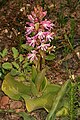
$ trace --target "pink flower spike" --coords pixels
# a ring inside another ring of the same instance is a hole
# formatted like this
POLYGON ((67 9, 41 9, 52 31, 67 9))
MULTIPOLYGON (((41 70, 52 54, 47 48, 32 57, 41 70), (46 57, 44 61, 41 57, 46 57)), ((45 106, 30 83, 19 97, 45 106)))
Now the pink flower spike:
POLYGON ((34 50, 30 52, 33 52, 28 54, 28 58, 31 62, 35 60, 38 60, 37 55, 36 57, 37 51, 34 50))
POLYGON ((47 44, 41 43, 41 45, 36 48, 43 50, 44 51, 46 51, 47 50, 50 45, 51 44, 47 44))
POLYGON ((29 20, 33 23, 34 23, 34 17, 33 19, 32 15, 27 15, 29 20))

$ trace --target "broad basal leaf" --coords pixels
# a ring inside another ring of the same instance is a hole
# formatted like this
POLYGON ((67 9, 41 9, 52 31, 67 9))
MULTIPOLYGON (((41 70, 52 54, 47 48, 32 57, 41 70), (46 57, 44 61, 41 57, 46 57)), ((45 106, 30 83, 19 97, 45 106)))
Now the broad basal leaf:
POLYGON ((43 95, 45 95, 50 93, 54 94, 58 93, 61 87, 60 85, 52 84, 47 84, 43 92, 43 95))
POLYGON ((14 78, 14 77, 11 76, 9 72, 5 77, 5 78, 2 84, 2 91, 11 98, 17 100, 19 100, 22 96, 26 96, 31 94, 31 92, 30 85, 25 85, 21 82, 16 81, 14 78))
MULTIPOLYGON (((60 86, 54 85, 51 87, 51 89, 47 87, 46 87, 44 91, 43 90, 43 95, 39 96, 39 94, 37 95, 38 97, 30 99, 26 99, 28 98, 24 97, 26 103, 26 107, 29 112, 30 112, 37 109, 42 108, 43 108, 48 112, 49 112, 52 106, 53 102, 54 101, 55 101, 56 96, 60 89, 60 86), (57 89, 54 88, 57 86, 57 89), (46 89, 47 88, 47 91, 46 89), (48 92, 48 90, 49 90, 49 91, 48 92), (45 92, 45 93, 44 94, 44 92, 45 92)), ((50 86, 49 85, 49 87, 50 87, 50 86)))
POLYGON ((47 110, 48 112, 50 110, 54 99, 55 99, 55 95, 54 97, 52 94, 49 94, 39 97, 27 99, 25 96, 24 98, 26 105, 26 109, 27 107, 28 112, 30 112, 37 109, 43 108, 47 110))

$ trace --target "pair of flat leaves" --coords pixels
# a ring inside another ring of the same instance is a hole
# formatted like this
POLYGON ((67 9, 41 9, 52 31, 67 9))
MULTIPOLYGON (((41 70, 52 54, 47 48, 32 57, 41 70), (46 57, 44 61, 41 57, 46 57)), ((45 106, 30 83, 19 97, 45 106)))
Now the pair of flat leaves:
POLYGON ((35 66, 32 66, 32 82, 31 80, 32 87, 32 91, 35 97, 36 94, 38 96, 40 92, 42 92, 44 89, 47 83, 47 80, 45 76, 45 71, 47 70, 43 69, 42 71, 38 72, 37 71, 35 66), (34 92, 34 90, 35 90, 35 91, 34 92))
MULTIPOLYGON (((37 109, 42 108, 43 108, 49 112, 51 109, 51 111, 48 117, 50 119, 45 119, 47 120, 51 120, 51 117, 56 115, 57 110, 62 98, 65 93, 66 89, 67 91, 67 86, 68 86, 70 82, 68 80, 63 86, 63 87, 58 86, 60 85, 50 84, 47 83, 43 91, 42 90, 42 95, 38 97, 34 98, 31 98, 32 94, 32 90, 35 91, 31 88, 31 84, 27 83, 29 84, 25 85, 21 82, 16 81, 14 78, 14 77, 11 76, 9 72, 5 77, 5 78, 2 85, 2 89, 6 95, 7 95, 11 98, 15 100, 18 100, 22 98, 25 100, 27 110, 29 111, 27 112, 30 112, 37 109)), ((60 115, 64 113, 64 110, 61 110, 61 114, 59 111, 57 115, 60 115)), ((35 76, 34 77, 35 79, 35 76)))

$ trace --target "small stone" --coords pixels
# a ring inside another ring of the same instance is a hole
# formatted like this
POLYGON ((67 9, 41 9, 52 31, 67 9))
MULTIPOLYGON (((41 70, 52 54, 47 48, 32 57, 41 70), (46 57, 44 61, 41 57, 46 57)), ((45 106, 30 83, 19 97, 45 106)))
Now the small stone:
POLYGON ((22 22, 19 23, 22 24, 22 22))
POLYGON ((63 84, 60 80, 59 84, 62 85, 63 84))
POLYGON ((10 104, 10 108, 13 109, 17 109, 22 107, 22 102, 20 101, 14 101, 10 104))
POLYGON ((4 33, 8 33, 8 30, 6 29, 5 28, 4 33))
POLYGON ((32 5, 28 4, 25 6, 29 7, 32 5))
POLYGON ((18 32, 18 35, 20 35, 20 32, 18 32))
POLYGON ((4 106, 8 104, 9 102, 9 97, 5 96, 2 97, 0 102, 1 106, 4 106))
POLYGON ((78 58, 80 59, 80 52, 78 52, 76 53, 78 58))
POLYGON ((25 7, 22 7, 20 10, 22 13, 25 9, 25 7))
POLYGON ((3 106, 0 107, 1 109, 5 109, 5 107, 3 106))
POLYGON ((21 118, 16 114, 11 114, 11 118, 13 119, 10 120, 19 120, 21 118))
POLYGON ((69 78, 74 80, 75 78, 74 74, 72 75, 70 75, 69 78))

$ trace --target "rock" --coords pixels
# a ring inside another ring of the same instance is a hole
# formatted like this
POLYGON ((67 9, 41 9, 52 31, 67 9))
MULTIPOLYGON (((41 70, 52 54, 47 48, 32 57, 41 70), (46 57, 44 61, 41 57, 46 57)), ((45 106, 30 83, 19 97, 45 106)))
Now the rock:
POLYGON ((11 101, 10 108, 11 109, 17 109, 22 107, 22 102, 20 101, 13 101, 12 103, 11 101))
POLYGON ((20 117, 16 114, 11 114, 11 120, 20 120, 20 117))
POLYGON ((9 97, 8 96, 4 96, 1 98, 0 105, 2 106, 6 106, 9 102, 9 97))
POLYGON ((8 30, 6 29, 5 28, 4 33, 8 33, 8 30))

